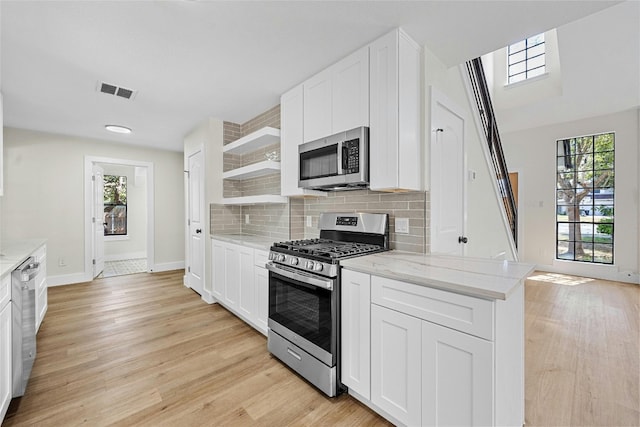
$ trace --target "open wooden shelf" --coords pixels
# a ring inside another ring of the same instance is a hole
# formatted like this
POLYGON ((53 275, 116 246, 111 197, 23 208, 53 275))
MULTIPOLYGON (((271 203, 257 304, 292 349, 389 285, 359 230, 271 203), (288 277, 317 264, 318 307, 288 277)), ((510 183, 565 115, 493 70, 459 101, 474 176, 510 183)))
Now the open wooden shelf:
POLYGON ((263 204, 283 204, 288 202, 288 198, 284 196, 276 195, 264 194, 266 195, 247 196, 231 198, 223 198, 221 202, 225 205, 240 205, 263 204))
POLYGON ((233 154, 242 154, 250 152, 269 145, 275 144, 280 142, 280 129, 269 127, 264 127, 233 142, 228 144, 223 147, 223 152, 233 154))
POLYGON ((280 171, 281 167, 280 162, 266 160, 261 162, 256 163, 242 167, 228 171, 223 173, 223 179, 236 180, 243 180, 258 177, 275 173, 280 171))

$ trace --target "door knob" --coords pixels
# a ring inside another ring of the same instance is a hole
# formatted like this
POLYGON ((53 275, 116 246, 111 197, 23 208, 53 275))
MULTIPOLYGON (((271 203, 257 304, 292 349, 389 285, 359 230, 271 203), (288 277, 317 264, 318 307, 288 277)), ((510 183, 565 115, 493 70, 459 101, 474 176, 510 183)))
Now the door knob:
POLYGON ((203 231, 200 229, 196 229, 195 233, 196 232, 198 234, 199 234, 203 231))
POLYGON ((458 238, 458 242, 461 243, 467 244, 466 243, 468 242, 468 238, 465 236, 459 236, 458 238))

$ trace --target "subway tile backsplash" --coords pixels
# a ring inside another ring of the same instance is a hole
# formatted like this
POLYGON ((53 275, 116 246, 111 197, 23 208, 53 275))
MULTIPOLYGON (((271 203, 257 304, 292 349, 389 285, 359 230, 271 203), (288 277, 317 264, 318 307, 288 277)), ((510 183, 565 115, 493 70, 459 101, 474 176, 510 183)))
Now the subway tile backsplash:
MULTIPOLYGON (((320 212, 359 212, 388 213, 390 220, 390 248, 420 253, 429 252, 428 242, 429 194, 424 192, 386 193, 366 190, 329 192, 326 197, 291 198, 288 203, 280 204, 233 206, 211 204, 210 209, 211 234, 249 234, 273 238, 274 242, 286 240, 318 237, 319 233, 317 226, 320 212), (395 218, 409 218, 409 233, 395 233, 395 218), (308 217, 312 218, 312 227, 306 227, 308 217)), ((240 181, 225 180, 223 189, 225 197, 236 197, 263 194, 280 194, 280 173, 240 181)), ((280 106, 278 105, 243 124, 224 122, 224 141, 225 145, 265 126, 280 128, 280 106)), ((266 153, 276 152, 279 158, 280 144, 276 144, 244 155, 224 155, 222 170, 226 171, 258 162, 266 159, 266 153)))
POLYGON ((356 212, 385 213, 389 214, 390 248, 394 249, 421 253, 425 252, 428 239, 425 232, 428 228, 426 223, 427 217, 428 194, 424 192, 386 193, 367 190, 357 190, 355 191, 331 192, 326 197, 308 198, 304 199, 304 238, 318 237, 319 233, 317 226, 320 213, 325 212, 342 212, 349 213, 356 212), (409 234, 401 234, 395 232, 395 218, 409 218, 409 234), (313 227, 306 227, 306 219, 310 215, 313 227))

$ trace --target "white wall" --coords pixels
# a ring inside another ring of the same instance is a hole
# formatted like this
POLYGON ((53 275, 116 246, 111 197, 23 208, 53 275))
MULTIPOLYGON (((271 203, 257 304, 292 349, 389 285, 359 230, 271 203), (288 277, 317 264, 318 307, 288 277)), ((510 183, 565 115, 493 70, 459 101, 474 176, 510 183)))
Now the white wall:
MULTIPOLYGON (((210 203, 221 203, 223 195, 222 162, 222 152, 224 136, 223 131, 223 121, 219 119, 209 118, 199 124, 186 136, 183 142, 184 148, 184 170, 188 169, 188 156, 200 149, 204 149, 205 166, 205 219, 205 236, 211 236, 210 221, 210 203)), ((207 238, 205 245, 205 275, 203 299, 212 303, 212 282, 211 247, 210 242, 207 238)), ((188 233, 185 221, 185 240, 188 233)), ((188 276, 184 276, 186 281, 188 276)))
MULTIPOLYGON (((510 237, 501 216, 501 207, 495 193, 493 186, 491 173, 481 145, 483 140, 478 133, 470 103, 459 67, 447 68, 428 48, 424 46, 426 95, 425 106, 425 165, 429 164, 429 147, 432 134, 430 127, 430 101, 429 86, 434 86, 444 93, 465 112, 466 158, 467 170, 475 172, 475 180, 467 180, 466 184, 467 192, 467 213, 465 234, 468 238, 465 255, 473 257, 491 258, 503 256, 507 259, 512 259, 509 241, 510 237)), ((427 177, 426 188, 430 185, 427 177)))
POLYGON ((127 236, 105 236, 104 249, 105 261, 139 258, 147 258, 147 179, 146 168, 137 168, 133 166, 110 164, 102 164, 105 175, 127 176, 127 236), (136 175, 136 169, 140 170, 144 173, 136 175))
POLYGON ((153 163, 155 176, 154 201, 155 236, 154 259, 156 270, 179 268, 184 265, 184 202, 182 153, 150 149, 91 139, 9 128, 4 128, 5 150, 5 194, 1 209, 2 235, 4 239, 44 238, 48 240, 47 272, 51 282, 70 283, 84 276, 84 156, 91 156, 133 160, 153 163), (64 258, 66 266, 59 266, 59 258, 64 258))
POLYGON ((638 147, 639 139, 640 114, 638 108, 623 112, 503 134, 502 139, 509 168, 520 172, 519 213, 522 240, 519 247, 520 260, 536 264, 540 269, 584 276, 638 283, 639 257, 639 179, 638 173, 639 157, 638 147), (591 265, 586 263, 555 260, 555 202, 556 174, 556 141, 563 138, 601 133, 615 130, 615 205, 614 266, 591 265))

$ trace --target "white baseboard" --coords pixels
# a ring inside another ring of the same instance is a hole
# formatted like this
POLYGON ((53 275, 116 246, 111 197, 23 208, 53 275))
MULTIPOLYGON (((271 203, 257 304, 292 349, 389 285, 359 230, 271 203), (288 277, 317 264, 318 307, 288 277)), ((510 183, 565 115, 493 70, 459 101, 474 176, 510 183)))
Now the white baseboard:
POLYGON ((208 304, 213 304, 217 302, 211 295, 208 291, 204 290, 203 289, 203 294, 201 295, 201 299, 208 304))
POLYGON ((174 261, 176 262, 162 263, 156 263, 155 265, 151 266, 151 272, 159 272, 177 270, 184 269, 185 265, 184 261, 174 261))
POLYGON ((70 274, 65 275, 47 276, 47 287, 67 285, 87 282, 84 272, 80 273, 70 274))
POLYGON ((543 264, 536 265, 536 270, 547 272, 571 275, 590 278, 636 284, 640 284, 640 279, 638 273, 624 270, 622 271, 616 266, 611 265, 595 264, 558 260, 554 260, 553 265, 543 264))

